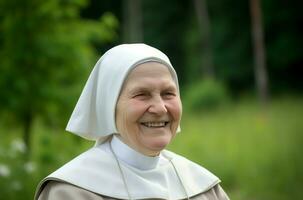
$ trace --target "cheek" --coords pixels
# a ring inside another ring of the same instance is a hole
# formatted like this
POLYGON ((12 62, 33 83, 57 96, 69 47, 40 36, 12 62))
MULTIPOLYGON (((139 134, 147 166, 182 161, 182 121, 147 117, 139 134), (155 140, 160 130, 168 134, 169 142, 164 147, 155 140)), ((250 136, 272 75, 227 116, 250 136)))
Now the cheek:
POLYGON ((179 122, 181 118, 182 112, 182 105, 180 100, 176 100, 169 102, 169 103, 167 107, 168 108, 171 115, 172 115, 173 119, 179 122))
POLYGON ((118 131, 124 139, 125 139, 129 140, 130 135, 128 135, 136 130, 136 123, 134 118, 135 118, 134 114, 131 108, 126 106, 118 113, 117 120, 117 127, 118 131))
POLYGON ((131 101, 130 101, 126 108, 127 110, 127 115, 126 117, 130 120, 135 122, 135 121, 139 120, 141 116, 143 116, 146 110, 147 110, 147 106, 144 102, 135 100, 131 101))

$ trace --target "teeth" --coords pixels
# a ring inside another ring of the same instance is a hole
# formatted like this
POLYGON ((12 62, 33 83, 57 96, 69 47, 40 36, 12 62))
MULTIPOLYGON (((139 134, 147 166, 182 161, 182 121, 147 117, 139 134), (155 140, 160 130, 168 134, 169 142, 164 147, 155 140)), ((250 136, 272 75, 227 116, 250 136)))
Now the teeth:
POLYGON ((166 124, 166 122, 147 122, 145 123, 141 123, 144 125, 148 127, 164 127, 166 124))

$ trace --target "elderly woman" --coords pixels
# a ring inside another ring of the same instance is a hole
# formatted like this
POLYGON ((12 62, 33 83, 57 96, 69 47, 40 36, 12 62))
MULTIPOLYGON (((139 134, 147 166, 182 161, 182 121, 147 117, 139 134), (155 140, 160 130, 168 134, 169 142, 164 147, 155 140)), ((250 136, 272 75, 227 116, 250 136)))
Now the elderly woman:
POLYGON ((90 200, 123 199, 175 199, 216 200, 228 200, 227 196, 220 186, 218 178, 202 167, 174 153, 164 149, 180 130, 179 124, 181 119, 182 107, 179 92, 177 75, 167 56, 159 50, 144 44, 124 44, 115 47, 106 52, 96 64, 84 88, 67 126, 67 130, 87 139, 97 141, 95 146, 66 164, 62 167, 47 177, 40 183, 36 193, 35 199, 42 200, 90 200))

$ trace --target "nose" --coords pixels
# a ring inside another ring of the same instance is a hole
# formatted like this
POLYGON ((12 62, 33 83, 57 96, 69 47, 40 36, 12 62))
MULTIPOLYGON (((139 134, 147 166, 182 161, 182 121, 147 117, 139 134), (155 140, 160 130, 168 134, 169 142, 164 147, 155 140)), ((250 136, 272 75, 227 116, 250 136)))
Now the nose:
POLYGON ((151 101, 151 103, 148 109, 148 112, 155 114, 160 115, 167 113, 167 109, 165 103, 162 98, 161 96, 156 96, 158 97, 154 97, 151 101))

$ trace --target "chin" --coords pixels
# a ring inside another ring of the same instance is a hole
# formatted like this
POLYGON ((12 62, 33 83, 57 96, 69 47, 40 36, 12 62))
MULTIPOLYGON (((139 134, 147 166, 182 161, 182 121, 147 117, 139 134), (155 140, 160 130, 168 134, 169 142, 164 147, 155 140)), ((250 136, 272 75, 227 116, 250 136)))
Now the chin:
POLYGON ((154 138, 149 140, 147 145, 145 146, 148 146, 150 150, 157 152, 159 152, 166 148, 166 146, 170 143, 171 139, 171 137, 163 137, 159 138, 154 138))

